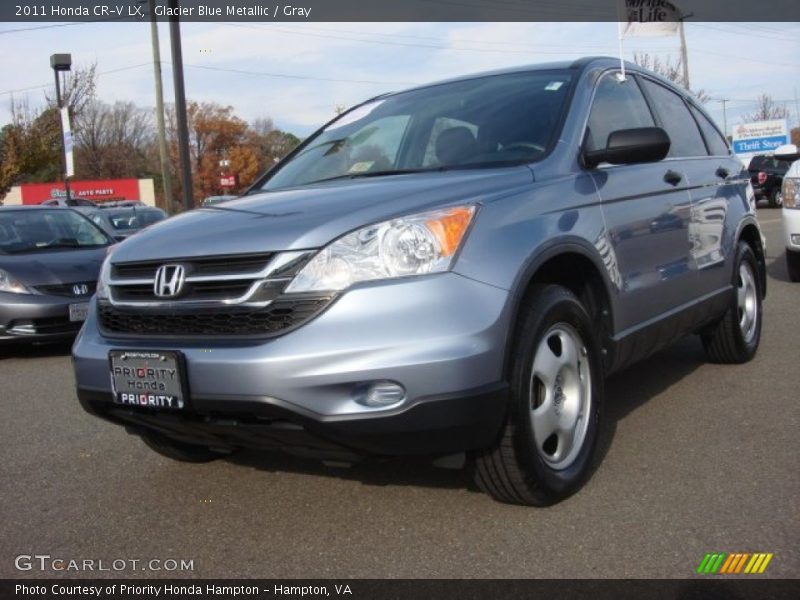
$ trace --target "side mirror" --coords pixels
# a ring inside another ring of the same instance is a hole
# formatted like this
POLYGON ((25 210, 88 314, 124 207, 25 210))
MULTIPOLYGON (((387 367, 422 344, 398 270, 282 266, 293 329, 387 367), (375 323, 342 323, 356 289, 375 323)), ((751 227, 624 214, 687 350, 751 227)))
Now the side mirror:
POLYGON ((583 160, 586 168, 593 168, 603 162, 614 164, 633 164, 659 161, 666 157, 669 151, 671 142, 667 133, 660 127, 647 127, 612 131, 609 135, 606 148, 602 149, 583 152, 583 160))
POLYGON ((786 144, 778 147, 774 150, 774 157, 778 159, 791 160, 800 158, 800 153, 797 146, 793 144, 786 144))

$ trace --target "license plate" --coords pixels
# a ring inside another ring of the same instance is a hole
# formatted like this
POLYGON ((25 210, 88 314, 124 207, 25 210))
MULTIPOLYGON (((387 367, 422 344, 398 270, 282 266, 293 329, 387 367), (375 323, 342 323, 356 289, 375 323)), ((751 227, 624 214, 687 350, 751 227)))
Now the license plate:
POLYGON ((69 317, 71 322, 81 322, 86 320, 88 312, 88 303, 76 303, 69 305, 69 317))
POLYGON ((132 351, 114 350, 109 353, 113 399, 116 404, 172 410, 179 410, 185 408, 185 388, 183 374, 182 356, 178 352, 164 351, 132 351))

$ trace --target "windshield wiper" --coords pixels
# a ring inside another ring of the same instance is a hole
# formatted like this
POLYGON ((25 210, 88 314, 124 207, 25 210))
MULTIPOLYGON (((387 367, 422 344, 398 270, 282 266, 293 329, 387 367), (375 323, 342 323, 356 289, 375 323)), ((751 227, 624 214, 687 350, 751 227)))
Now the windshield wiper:
POLYGON ((307 182, 301 185, 309 185, 331 181, 347 179, 365 178, 416 173, 425 172, 438 172, 446 170, 449 167, 438 167, 434 168, 425 168, 407 169, 389 170, 355 173, 347 173, 327 178, 307 182))

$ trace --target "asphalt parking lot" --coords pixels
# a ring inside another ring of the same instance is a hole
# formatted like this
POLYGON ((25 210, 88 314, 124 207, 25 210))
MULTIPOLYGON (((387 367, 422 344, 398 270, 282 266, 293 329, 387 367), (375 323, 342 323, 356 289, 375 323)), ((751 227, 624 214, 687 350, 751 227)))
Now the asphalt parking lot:
POLYGON ((775 553, 764 577, 800 576, 800 439, 800 398, 798 372, 800 284, 790 284, 783 260, 779 210, 759 210, 768 243, 769 286, 761 348, 754 362, 737 367, 706 364, 699 340, 691 338, 614 377, 607 384, 608 434, 602 449, 603 462, 581 493, 554 507, 540 510, 499 504, 477 491, 467 470, 443 470, 418 461, 370 461, 345 470, 282 455, 247 452, 207 465, 177 464, 155 454, 122 429, 86 415, 75 398, 68 347, 0 350, 0 522, 0 577, 56 576, 57 572, 19 571, 14 567, 17 555, 43 554, 65 559, 119 560, 192 559, 194 571, 172 572, 135 568, 97 573, 66 572, 66 576, 343 578, 426 577, 566 577, 691 577, 707 551, 775 553))

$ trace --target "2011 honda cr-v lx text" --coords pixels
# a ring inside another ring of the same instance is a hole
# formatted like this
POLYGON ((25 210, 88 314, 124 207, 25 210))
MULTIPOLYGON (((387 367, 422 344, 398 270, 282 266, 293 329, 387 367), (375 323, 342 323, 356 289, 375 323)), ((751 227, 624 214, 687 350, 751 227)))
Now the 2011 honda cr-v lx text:
POLYGON ((476 75, 378 97, 347 111, 311 136, 252 187, 244 198, 171 218, 118 245, 105 262, 87 320, 73 348, 78 397, 87 411, 127 427, 156 451, 179 460, 206 461, 241 448, 281 448, 305 456, 349 462, 366 455, 450 455, 470 452, 478 486, 500 501, 536 505, 552 503, 577 490, 591 470, 602 411, 604 377, 686 335, 698 333, 712 361, 738 364, 752 358, 759 344, 765 288, 764 247, 748 173, 732 155, 722 134, 691 96, 655 74, 605 57, 476 75))

